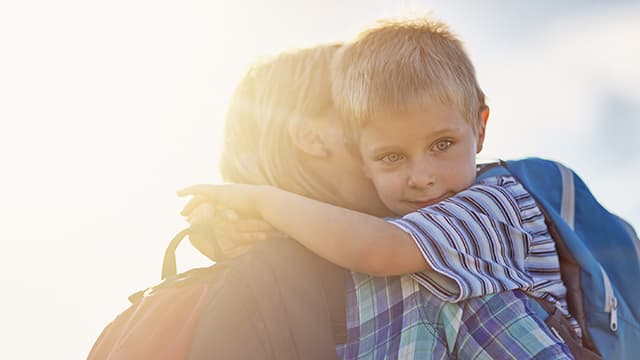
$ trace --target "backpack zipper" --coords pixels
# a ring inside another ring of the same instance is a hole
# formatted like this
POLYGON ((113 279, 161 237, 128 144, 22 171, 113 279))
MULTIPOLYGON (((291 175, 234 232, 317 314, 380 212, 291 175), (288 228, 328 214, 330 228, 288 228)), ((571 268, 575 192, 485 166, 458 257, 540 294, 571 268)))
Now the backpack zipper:
MULTIPOLYGON (((572 171, 563 165, 556 162, 556 165, 560 172, 562 184, 562 194, 560 214, 563 219, 570 227, 573 231, 575 224, 575 186, 572 171)), ((614 294, 610 280, 601 264, 599 264, 603 279, 605 295, 604 307, 604 311, 610 313, 610 327, 611 331, 616 332, 617 328, 617 299, 614 294)))
POLYGON ((614 294, 609 278, 606 273, 604 269, 600 266, 604 284, 605 296, 604 307, 604 311, 610 313, 610 327, 611 331, 616 332, 617 328, 617 299, 614 294))

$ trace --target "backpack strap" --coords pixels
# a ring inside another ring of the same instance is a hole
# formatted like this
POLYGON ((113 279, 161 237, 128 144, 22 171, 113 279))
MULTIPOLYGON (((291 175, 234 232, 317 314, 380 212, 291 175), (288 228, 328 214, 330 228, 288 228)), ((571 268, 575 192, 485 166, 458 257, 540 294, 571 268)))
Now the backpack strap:
MULTIPOLYGON (((166 249, 164 255, 162 268, 161 279, 163 282, 169 278, 175 277, 177 273, 176 258, 176 253, 177 248, 182 241, 190 232, 190 228, 186 228, 181 231, 173 237, 166 249)), ((148 289, 141 290, 131 294, 128 298, 131 303, 135 303, 140 300, 141 300, 145 292, 152 288, 146 288, 148 289)))
POLYGON ((545 300, 531 296, 530 297, 536 300, 549 315, 545 321, 545 323, 554 334, 562 339, 568 347, 571 353, 576 359, 585 360, 598 360, 603 359, 599 354, 584 346, 580 340, 567 319, 556 306, 545 300))
POLYGON ((162 282, 158 285, 133 293, 128 298, 131 303, 135 303, 144 297, 145 292, 152 290, 153 288, 160 287, 169 283, 176 283, 172 280, 179 280, 183 283, 187 283, 183 280, 185 279, 198 277, 197 273, 204 271, 205 268, 199 268, 193 269, 181 274, 177 274, 176 250, 185 237, 197 234, 201 239, 208 237, 216 256, 216 261, 221 261, 226 259, 226 258, 215 238, 215 234, 211 225, 204 223, 198 223, 182 230, 175 235, 169 243, 165 251, 162 268, 161 278, 162 282))
POLYGON ((170 242, 165 251, 162 268, 161 279, 164 280, 171 276, 175 276, 177 272, 176 259, 176 253, 177 248, 182 241, 189 233, 190 228, 186 228, 179 232, 170 242))
POLYGON ((226 258, 218 243, 212 226, 207 223, 196 223, 187 228, 182 230, 171 240, 165 251, 163 262, 161 278, 163 280, 173 277, 177 274, 176 257, 176 251, 179 245, 186 236, 196 236, 201 239, 206 238, 210 243, 214 251, 214 257, 216 262, 225 260, 226 258))
POLYGON ((560 172, 562 184, 562 191, 561 210, 560 214, 562 218, 569 226, 573 231, 575 228, 575 186, 572 171, 563 165, 557 162, 554 163, 558 168, 560 172))

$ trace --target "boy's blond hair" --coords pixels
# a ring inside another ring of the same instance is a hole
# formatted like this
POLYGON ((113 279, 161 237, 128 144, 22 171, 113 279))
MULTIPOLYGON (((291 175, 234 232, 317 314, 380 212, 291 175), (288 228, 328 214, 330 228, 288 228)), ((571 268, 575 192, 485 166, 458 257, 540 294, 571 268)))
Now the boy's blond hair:
POLYGON ((298 123, 318 121, 329 111, 334 109, 331 95, 330 68, 333 58, 340 45, 332 44, 285 52, 256 64, 249 69, 237 86, 230 100, 225 122, 224 141, 220 165, 222 177, 227 181, 255 184, 269 184, 286 190, 326 201, 336 202, 337 190, 331 188, 306 166, 304 159, 292 141, 289 130, 298 123))
POLYGON ((346 121, 347 129, 357 138, 358 130, 374 117, 406 111, 432 101, 454 106, 473 127, 476 132, 482 109, 485 105, 485 97, 477 82, 474 68, 463 47, 462 43, 443 23, 425 18, 407 20, 386 20, 360 34, 354 41, 343 46, 334 60, 332 77, 333 81, 332 88, 335 103, 346 121))

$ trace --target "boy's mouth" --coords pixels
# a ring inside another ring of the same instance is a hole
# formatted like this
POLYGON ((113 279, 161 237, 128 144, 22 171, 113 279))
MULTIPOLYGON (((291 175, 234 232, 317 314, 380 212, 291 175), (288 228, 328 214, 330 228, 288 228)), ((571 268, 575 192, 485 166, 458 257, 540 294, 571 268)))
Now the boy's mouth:
POLYGON ((446 199, 452 195, 448 193, 443 194, 443 195, 436 198, 430 199, 407 200, 407 204, 408 203, 417 208, 420 209, 433 205, 442 201, 446 199))

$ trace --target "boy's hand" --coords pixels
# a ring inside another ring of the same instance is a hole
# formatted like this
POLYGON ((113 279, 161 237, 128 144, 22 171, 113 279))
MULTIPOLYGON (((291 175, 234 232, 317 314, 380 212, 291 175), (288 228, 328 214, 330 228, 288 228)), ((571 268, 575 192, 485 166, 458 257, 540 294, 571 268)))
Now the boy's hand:
MULTIPOLYGON (((247 214, 256 213, 258 204, 259 197, 264 186, 241 184, 228 184, 216 185, 200 184, 188 187, 177 192, 178 196, 192 196, 200 198, 204 198, 222 207, 232 209, 240 213, 247 214)), ((182 212, 184 216, 190 210, 187 205, 182 212)))
POLYGON ((193 229, 197 228, 209 230, 205 231, 194 231, 190 237, 192 243, 202 254, 215 261, 219 261, 223 257, 232 258, 245 254, 257 241, 263 241, 267 239, 283 238, 287 236, 276 230, 269 224, 262 220, 240 215, 234 211, 220 206, 216 206, 203 196, 194 196, 186 205, 182 212, 187 218, 193 229), (222 254, 217 254, 213 244, 216 240, 222 254))

